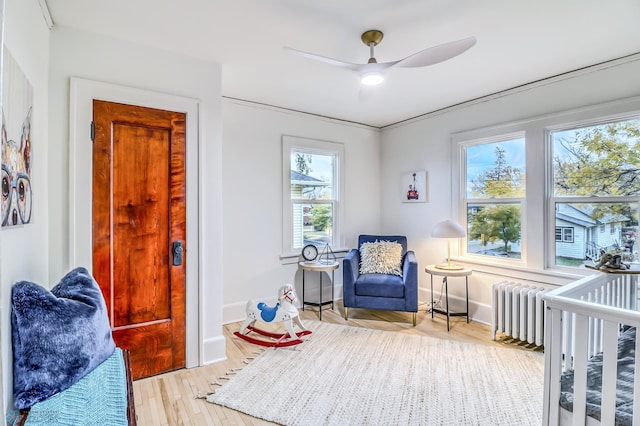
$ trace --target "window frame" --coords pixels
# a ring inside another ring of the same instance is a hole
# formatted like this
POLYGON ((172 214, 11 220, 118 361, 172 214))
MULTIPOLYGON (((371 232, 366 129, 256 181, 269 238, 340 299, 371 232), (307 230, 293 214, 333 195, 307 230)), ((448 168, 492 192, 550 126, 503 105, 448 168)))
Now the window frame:
MULTIPOLYGON (((561 203, 570 204, 574 203, 593 204, 640 203, 640 195, 636 196, 556 196, 553 187, 554 181, 552 161, 553 150, 552 146, 553 142, 552 135, 555 132, 609 124, 611 123, 636 119, 640 119, 640 98, 634 98, 634 108, 623 112, 609 113, 607 106, 596 106, 594 110, 595 114, 576 120, 571 120, 544 127, 546 152, 545 158, 546 170, 546 182, 547 194, 546 199, 548 223, 555 223, 555 205, 561 203)), ((580 270, 583 268, 569 267, 564 267, 556 264, 556 249, 554 241, 546 241, 546 269, 569 270, 580 270)), ((611 233, 611 227, 615 224, 610 224, 608 233, 606 223, 598 224, 598 233, 602 234, 611 233)), ((612 105, 624 105, 626 102, 617 102, 612 105)))
POLYGON ((342 199, 344 192, 344 143, 334 142, 295 136, 283 135, 282 140, 282 238, 282 258, 300 255, 302 247, 294 246, 293 204, 332 204, 332 242, 330 246, 334 251, 344 246, 344 237, 342 229, 344 210, 342 199), (332 200, 294 200, 291 196, 291 154, 293 150, 318 155, 329 155, 334 157, 333 175, 334 195, 332 200))

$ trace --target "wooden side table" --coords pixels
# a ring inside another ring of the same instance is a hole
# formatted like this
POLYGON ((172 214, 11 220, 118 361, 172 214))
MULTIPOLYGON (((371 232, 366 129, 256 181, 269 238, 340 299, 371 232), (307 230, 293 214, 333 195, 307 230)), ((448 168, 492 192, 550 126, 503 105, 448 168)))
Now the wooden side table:
POLYGON ((319 319, 322 320, 322 306, 330 303, 332 311, 334 308, 334 287, 335 277, 334 275, 335 271, 339 266, 339 262, 333 262, 328 264, 315 261, 303 261, 298 264, 303 273, 302 288, 302 309, 304 310, 305 305, 318 306, 319 308, 319 319), (305 271, 319 272, 320 276, 319 295, 319 302, 307 302, 305 299, 305 271), (322 300, 323 290, 323 273, 331 270, 331 300, 325 301, 322 300))
POLYGON ((425 272, 431 275, 431 314, 434 319, 434 313, 439 313, 447 316, 447 331, 450 331, 450 317, 455 316, 466 316, 467 324, 469 321, 469 307, 468 284, 468 277, 472 274, 472 270, 467 268, 452 270, 436 268, 436 265, 429 265, 425 267, 425 272), (466 312, 450 312, 449 308, 448 291, 448 277, 465 277, 466 312), (433 306, 434 302, 433 291, 433 275, 438 276, 442 276, 445 290, 445 295, 446 309, 437 309, 433 306))

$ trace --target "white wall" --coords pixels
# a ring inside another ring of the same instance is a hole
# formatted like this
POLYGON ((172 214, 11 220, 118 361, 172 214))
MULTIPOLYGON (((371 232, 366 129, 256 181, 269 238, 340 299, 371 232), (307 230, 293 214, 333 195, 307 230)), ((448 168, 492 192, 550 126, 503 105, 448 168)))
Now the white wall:
POLYGON ((0 258, 0 325, 3 391, 3 408, 8 415, 12 405, 12 364, 10 314, 10 297, 12 284, 19 280, 28 280, 47 285, 48 275, 48 214, 50 209, 47 194, 50 187, 48 182, 48 162, 49 146, 47 129, 48 125, 48 54, 49 32, 39 7, 36 1, 6 0, 5 8, 4 41, 15 60, 30 81, 34 92, 34 104, 31 125, 33 167, 31 177, 33 199, 31 223, 25 226, 0 230, 0 250, 2 254, 0 258))
MULTIPOLYGON (((580 72, 547 83, 533 85, 432 114, 416 120, 384 129, 382 135, 382 226, 384 232, 397 232, 408 236, 409 244, 415 248, 421 272, 419 278, 422 303, 428 299, 429 276, 424 273, 424 265, 441 262, 446 255, 446 241, 429 237, 431 230, 438 221, 458 216, 452 211, 451 140, 452 134, 536 117, 559 111, 563 111, 640 95, 640 59, 632 62, 580 72), (425 204, 403 204, 398 199, 399 182, 403 173, 420 168, 429 172, 429 202, 425 204)), ((470 280, 471 314, 478 320, 489 322, 491 299, 490 285, 505 278, 515 277, 521 281, 564 283, 569 277, 551 277, 541 270, 524 272, 503 270, 481 265, 472 265, 474 273, 470 280)), ((451 284, 450 291, 459 304, 464 293, 464 286, 451 284)), ((533 245, 526 248, 541 254, 537 257, 542 259, 543 245, 533 245)))
MULTIPOLYGON (((70 195, 69 160, 69 121, 83 115, 79 112, 69 117, 69 83, 71 76, 108 83, 119 88, 107 100, 119 99, 122 88, 132 88, 132 92, 140 90, 154 93, 194 99, 198 101, 198 128, 187 128, 187 134, 198 133, 197 153, 188 148, 187 160, 193 156, 199 160, 188 163, 188 174, 196 168, 199 172, 196 179, 187 180, 187 194, 199 194, 187 200, 187 215, 195 205, 196 217, 189 221, 188 227, 197 224, 199 241, 187 241, 188 246, 199 253, 199 259, 191 258, 191 263, 198 261, 197 273, 187 275, 187 298, 204 301, 201 306, 199 323, 188 326, 187 336, 197 328, 200 364, 225 358, 225 346, 222 334, 222 202, 221 76, 220 65, 85 32, 55 26, 51 34, 50 57, 50 140, 53 148, 50 152, 50 182, 56 182, 50 188, 50 276, 53 281, 73 267, 90 265, 73 265, 69 255, 70 247, 70 200, 91 197, 91 193, 70 195)), ((91 162, 90 156, 79 161, 91 162)), ((86 122, 87 136, 90 123, 86 122)), ((86 240, 92 236, 87 232, 86 240)))
MULTIPOLYGON (((225 99, 223 103, 223 175, 224 243, 223 247, 224 265, 224 323, 244 319, 246 301, 251 298, 266 300, 275 299, 277 288, 286 283, 295 283, 300 297, 301 276, 295 259, 283 262, 280 258, 282 251, 282 148, 282 134, 342 143, 345 147, 345 193, 343 199, 345 212, 343 225, 346 247, 331 247, 335 250, 356 247, 358 234, 377 232, 380 228, 380 135, 378 130, 368 127, 285 110, 225 99)), ((342 269, 335 272, 336 284, 336 296, 341 298, 342 269)))

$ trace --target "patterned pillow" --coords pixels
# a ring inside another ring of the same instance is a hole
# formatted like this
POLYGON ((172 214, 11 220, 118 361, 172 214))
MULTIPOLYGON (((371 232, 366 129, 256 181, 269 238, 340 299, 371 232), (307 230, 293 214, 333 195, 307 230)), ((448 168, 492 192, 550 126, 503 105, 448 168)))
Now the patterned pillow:
POLYGON ((402 276, 401 259, 402 261, 402 245, 396 242, 381 241, 363 243, 360 248, 360 256, 361 260, 360 267, 360 274, 374 273, 391 274, 402 276))

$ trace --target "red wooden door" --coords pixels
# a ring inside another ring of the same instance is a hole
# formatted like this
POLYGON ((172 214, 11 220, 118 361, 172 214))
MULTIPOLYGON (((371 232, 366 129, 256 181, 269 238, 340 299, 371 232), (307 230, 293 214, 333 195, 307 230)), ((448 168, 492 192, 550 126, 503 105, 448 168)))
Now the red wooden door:
POLYGON ((94 100, 93 107, 94 131, 93 161, 93 272, 107 302, 114 339, 117 345, 130 350, 132 375, 136 379, 185 367, 185 258, 174 259, 174 245, 179 243, 186 248, 185 209, 185 114, 94 100))

